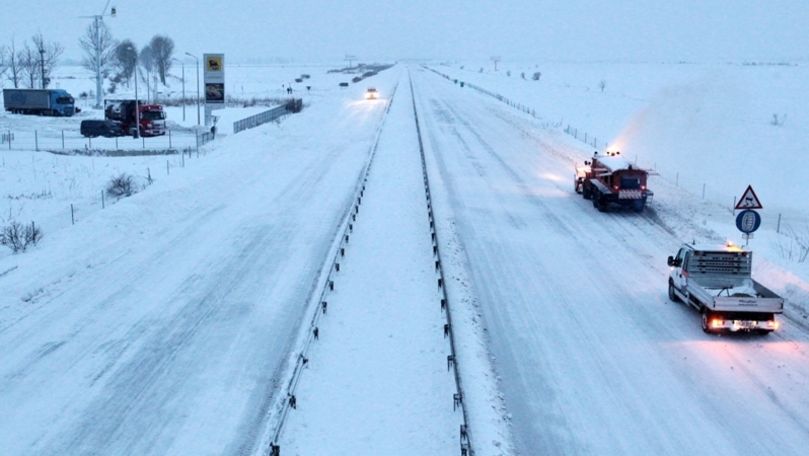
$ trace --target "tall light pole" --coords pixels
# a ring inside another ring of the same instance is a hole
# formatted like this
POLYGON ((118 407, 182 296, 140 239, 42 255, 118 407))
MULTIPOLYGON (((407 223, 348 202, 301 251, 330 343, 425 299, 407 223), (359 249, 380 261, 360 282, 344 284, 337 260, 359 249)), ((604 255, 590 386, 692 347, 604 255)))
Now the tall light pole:
POLYGON ((186 113, 185 98, 186 100, 185 84, 184 61, 180 60, 176 58, 171 59, 180 63, 181 63, 182 73, 181 72, 182 90, 182 101, 183 121, 187 120, 186 119, 186 113))
POLYGON ((197 96, 197 126, 201 125, 200 108, 200 95, 199 90, 200 92, 199 77, 199 58, 187 52, 184 54, 191 57, 195 60, 196 72, 197 96))

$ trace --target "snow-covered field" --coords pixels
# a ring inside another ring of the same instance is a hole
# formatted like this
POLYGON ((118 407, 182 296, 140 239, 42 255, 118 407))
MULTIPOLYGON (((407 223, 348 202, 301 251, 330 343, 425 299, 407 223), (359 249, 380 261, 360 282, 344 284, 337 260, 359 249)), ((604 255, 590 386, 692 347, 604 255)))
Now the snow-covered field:
MULTIPOLYGON (((81 157, 0 149, 0 196, 7 200, 0 217, 39 222, 46 235, 40 244, 25 254, 0 253, 0 446, 3 454, 261 454, 274 408, 312 309, 310 304, 380 125, 384 125, 360 215, 332 297, 282 439, 282 454, 438 454, 458 452, 458 412, 454 412, 426 221, 408 78, 413 80, 451 306, 455 309, 460 365, 476 454, 803 454, 809 443, 809 266, 796 260, 809 210, 792 194, 807 110, 805 67, 718 65, 505 65, 496 75, 470 64, 431 67, 533 107, 536 118, 421 68, 399 66, 343 90, 336 86, 346 76, 324 73, 331 66, 244 68, 228 80, 230 93, 273 98, 294 75, 313 74, 304 112, 206 145, 200 157, 161 157, 81 157), (755 276, 788 299, 782 330, 767 337, 704 335, 696 312, 667 300, 667 259, 682 241, 739 241, 729 203, 751 183, 764 203, 766 224, 752 241, 755 276), (629 156, 661 172, 650 182, 656 196, 646 214, 599 213, 572 191, 573 163, 591 155, 593 149, 563 132, 568 124, 619 146, 629 156), (124 171, 143 178, 148 168, 155 182, 136 195, 100 208, 100 192, 111 176, 124 171), (777 212, 797 231, 792 237, 774 232, 777 212), (368 85, 379 87, 383 100, 364 101, 361 94, 368 85), (773 113, 787 115, 782 125, 769 125, 773 113), (69 204, 78 207, 77 223, 71 226, 69 204), (398 83, 388 118, 384 109, 398 83)), ((195 111, 188 107, 186 125, 195 124, 195 111)), ((170 118, 181 118, 181 108, 172 108, 170 118)))

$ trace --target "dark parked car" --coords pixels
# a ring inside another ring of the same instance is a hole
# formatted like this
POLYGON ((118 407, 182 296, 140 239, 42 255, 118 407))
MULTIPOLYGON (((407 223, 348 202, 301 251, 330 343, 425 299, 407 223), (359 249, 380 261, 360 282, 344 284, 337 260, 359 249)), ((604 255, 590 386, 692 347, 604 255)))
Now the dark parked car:
POLYGON ((92 138, 100 136, 107 137, 112 137, 123 136, 123 131, 119 123, 107 120, 85 120, 81 122, 80 128, 80 132, 83 136, 92 138))

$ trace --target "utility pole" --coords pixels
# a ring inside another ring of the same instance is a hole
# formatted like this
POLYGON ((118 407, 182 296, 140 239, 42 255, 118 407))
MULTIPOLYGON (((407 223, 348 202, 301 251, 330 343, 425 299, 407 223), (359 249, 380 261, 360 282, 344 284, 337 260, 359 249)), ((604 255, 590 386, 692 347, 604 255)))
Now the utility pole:
POLYGON ((43 42, 39 50, 40 56, 41 77, 42 89, 46 89, 47 86, 45 76, 45 71, 44 56, 45 52, 44 45, 44 39, 43 42))
MULTIPOLYGON (((79 16, 83 18, 92 18, 94 21, 94 30, 95 34, 94 39, 94 45, 97 53, 100 48, 100 27, 101 23, 112 0, 108 0, 102 10, 101 14, 90 16, 79 16)), ((96 109, 100 109, 102 106, 101 102, 102 96, 102 81, 101 76, 100 61, 96 61, 96 66, 96 109)), ((110 11, 109 16, 111 17, 115 17, 117 12, 114 6, 110 11)), ((100 60, 100 54, 95 56, 100 60)))

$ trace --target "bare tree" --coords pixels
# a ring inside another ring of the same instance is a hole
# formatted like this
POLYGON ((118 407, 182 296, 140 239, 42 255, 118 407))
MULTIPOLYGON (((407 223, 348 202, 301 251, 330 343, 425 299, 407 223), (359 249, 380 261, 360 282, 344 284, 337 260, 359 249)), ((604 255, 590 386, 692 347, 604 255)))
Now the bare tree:
POLYGON ((40 76, 40 60, 36 52, 26 43, 16 56, 19 63, 21 78, 28 82, 28 88, 36 88, 35 82, 40 76))
POLYGON ((7 56, 8 72, 8 80, 13 83, 14 88, 19 88, 19 85, 22 74, 22 69, 19 63, 19 57, 14 38, 12 39, 10 49, 9 47, 7 56))
POLYGON ((145 45, 140 52, 138 60, 140 68, 138 72, 142 80, 146 81, 147 87, 147 99, 150 99, 151 87, 151 77, 155 67, 155 62, 153 50, 149 45, 145 45))
POLYGON ((101 20, 95 20, 89 24, 84 35, 79 40, 80 46, 84 52, 82 64, 85 68, 95 73, 97 100, 97 105, 100 106, 101 97, 103 93, 102 81, 108 76, 110 67, 112 60, 112 53, 115 43, 109 30, 105 23, 101 20))
POLYGON ((174 49, 174 42, 170 37, 159 35, 155 35, 150 42, 150 47, 152 50, 155 69, 157 72, 161 82, 165 87, 166 83, 166 75, 167 75, 172 63, 172 56, 174 49))
POLYGON ((115 73, 112 79, 114 83, 125 83, 128 85, 134 74, 138 61, 138 52, 134 43, 130 39, 126 39, 118 43, 114 49, 112 58, 115 69, 115 73))
POLYGON ((0 78, 4 75, 7 70, 9 65, 8 60, 8 49, 4 46, 0 46, 0 78))
POLYGON ((37 63, 37 69, 39 69, 42 88, 46 88, 50 80, 50 77, 58 62, 59 57, 63 54, 64 50, 63 46, 56 42, 46 42, 42 33, 32 36, 32 41, 34 45, 35 52, 39 54, 39 59, 37 63))

